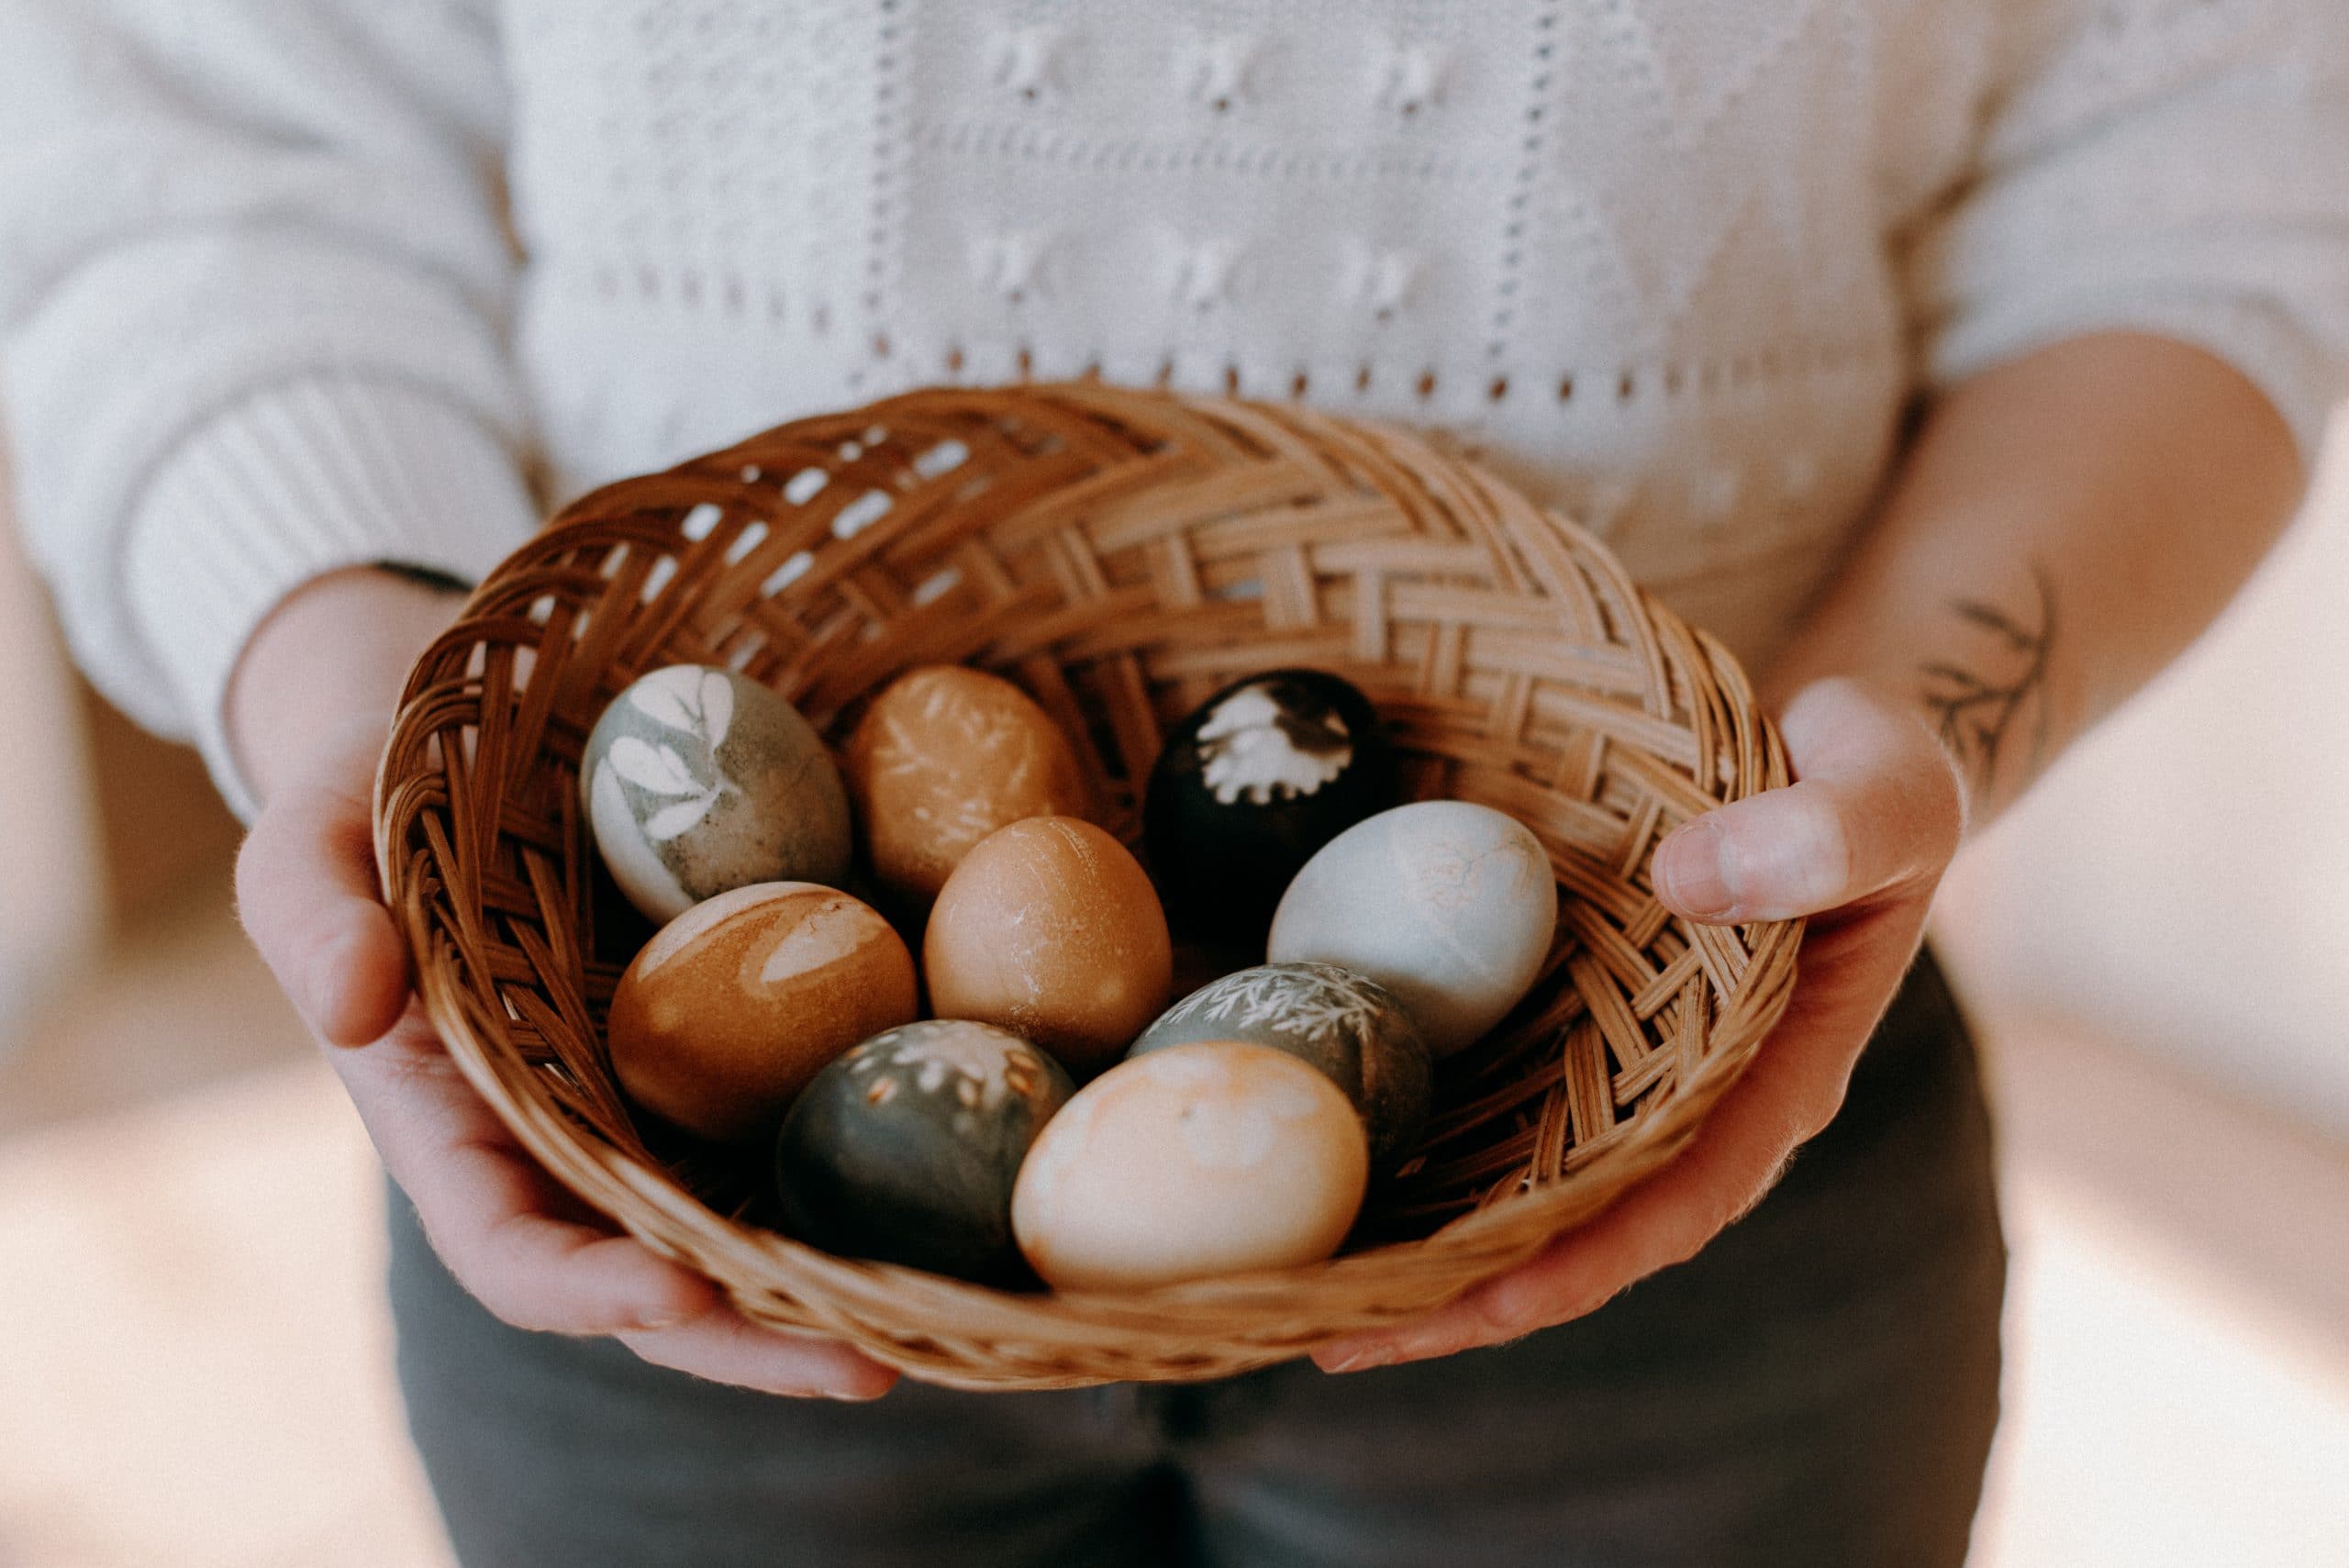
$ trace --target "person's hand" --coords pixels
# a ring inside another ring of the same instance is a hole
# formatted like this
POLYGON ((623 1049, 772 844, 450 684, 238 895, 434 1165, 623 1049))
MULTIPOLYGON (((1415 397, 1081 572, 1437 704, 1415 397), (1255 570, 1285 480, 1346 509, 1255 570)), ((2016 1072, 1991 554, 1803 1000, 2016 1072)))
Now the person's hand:
POLYGON ((1795 992, 1780 1021, 1681 1155, 1592 1222, 1561 1239, 1528 1262, 1416 1321, 1334 1341, 1313 1354, 1324 1371, 1341 1372, 1436 1357, 1512 1339, 1588 1313, 1639 1279, 1690 1257, 1761 1199, 1797 1148, 1836 1116, 1853 1067, 1919 948, 1932 895, 1962 839, 1965 805, 1953 760, 1920 717, 1853 681, 1813 683, 1789 702, 1780 720, 1796 783, 1709 812, 1679 829, 1657 848, 1653 875, 1661 901, 1687 918, 1719 924, 1809 917, 1795 992))
POLYGON ((603 1223, 547 1176, 464 1080, 412 998, 406 947, 379 898, 371 833, 371 790, 394 699, 411 658, 446 621, 454 603, 379 573, 351 573, 322 581, 279 610, 240 662, 228 712, 237 751, 264 804, 238 861, 239 913, 263 959, 328 1054, 390 1174, 414 1205, 431 1244, 455 1277, 496 1317, 521 1329, 616 1337, 648 1362, 764 1392, 863 1399, 885 1394, 896 1374, 834 1340, 768 1331, 740 1318, 709 1284, 603 1223))

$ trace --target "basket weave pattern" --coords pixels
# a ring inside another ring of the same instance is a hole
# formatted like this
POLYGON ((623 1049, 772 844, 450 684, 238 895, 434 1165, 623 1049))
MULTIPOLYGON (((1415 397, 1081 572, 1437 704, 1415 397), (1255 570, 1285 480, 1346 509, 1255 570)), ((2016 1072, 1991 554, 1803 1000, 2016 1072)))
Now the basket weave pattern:
POLYGON ((379 780, 375 830, 387 895, 414 946, 423 1002, 458 1063, 526 1146, 583 1199, 655 1248, 713 1278, 754 1320, 837 1334, 918 1377, 963 1387, 1038 1387, 1219 1376, 1288 1358, 1336 1335, 1417 1314, 1523 1260, 1672 1158, 1777 1018, 1792 986, 1798 923, 1698 928, 1666 915, 1646 883, 1659 836, 1703 809, 1787 781, 1785 755, 1728 652, 1634 587, 1596 540, 1419 439, 1287 408, 1081 385, 915 394, 770 431, 726 451, 586 495, 500 567, 414 671, 379 780), (579 753, 603 705, 646 669, 685 661, 730 665, 784 693, 837 743, 865 696, 909 664, 963 661, 1012 678, 1063 724, 1100 788, 1107 826, 1130 842, 1161 734, 1230 679, 1286 664, 1331 669, 1365 689, 1391 725, 1416 793, 1483 802, 1523 820, 1548 848, 1563 897, 1557 949, 1529 998, 1488 1040, 1439 1067, 1437 1110, 1418 1151, 1374 1195, 1351 1250, 1329 1263, 1122 1296, 1016 1295, 824 1254, 711 1206, 652 1151, 613 1084, 600 1024, 640 929, 615 919, 577 800, 579 753))

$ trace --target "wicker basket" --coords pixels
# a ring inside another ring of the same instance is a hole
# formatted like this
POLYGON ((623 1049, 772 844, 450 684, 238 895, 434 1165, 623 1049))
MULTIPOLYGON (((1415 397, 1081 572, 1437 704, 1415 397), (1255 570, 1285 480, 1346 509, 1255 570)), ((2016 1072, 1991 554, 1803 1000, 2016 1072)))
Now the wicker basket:
POLYGON ((725 451, 586 495, 503 564, 414 671, 379 778, 376 838, 388 898, 413 943, 423 1001, 457 1062, 524 1144, 582 1198, 652 1247, 718 1281, 751 1319, 836 1335, 920 1379, 963 1387, 1035 1388, 1216 1377, 1284 1360, 1343 1333, 1414 1316, 1522 1261, 1673 1157, 1778 1016, 1792 987, 1798 924, 1698 929, 1667 916, 1644 883, 1658 836, 1711 805, 1787 782, 1784 754, 1727 651, 1638 590, 1590 537, 1419 439, 1290 408, 1077 385, 924 392, 781 428, 725 451), (1019 682, 1063 724, 1101 787, 1108 827, 1130 840, 1161 732, 1223 683, 1273 666, 1307 664, 1341 673, 1373 695, 1402 744, 1417 793, 1486 802, 1528 823, 1550 850, 1563 897, 1558 948, 1531 995, 1489 1039, 1441 1066, 1436 1113, 1418 1151, 1374 1194, 1353 1243, 1329 1263, 1119 1296, 1013 1294, 827 1255, 765 1229, 740 1188, 638 1126, 614 1087, 599 1025, 618 976, 648 929, 608 894, 576 802, 580 750, 604 703, 645 669, 686 661, 728 664, 777 688, 836 739, 863 695, 914 662, 971 662, 1019 682))

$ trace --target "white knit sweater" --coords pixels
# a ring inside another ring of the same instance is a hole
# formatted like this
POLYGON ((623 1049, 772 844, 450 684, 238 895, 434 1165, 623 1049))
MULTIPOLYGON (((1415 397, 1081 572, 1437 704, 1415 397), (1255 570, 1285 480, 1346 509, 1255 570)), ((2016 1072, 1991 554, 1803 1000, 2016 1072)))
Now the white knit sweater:
POLYGON ((2310 441, 2349 357, 2349 46, 2343 0, 0 0, 0 358, 25 521, 91 673, 142 721, 197 738, 221 767, 220 698, 243 640, 278 598, 323 570, 384 559, 480 575, 562 496, 795 416, 926 382, 1077 374, 1282 397, 1442 428, 1609 538, 1631 570, 1755 661, 1782 639, 1866 512, 1912 394, 2066 334, 2133 326, 2208 346, 2248 373, 2310 441))

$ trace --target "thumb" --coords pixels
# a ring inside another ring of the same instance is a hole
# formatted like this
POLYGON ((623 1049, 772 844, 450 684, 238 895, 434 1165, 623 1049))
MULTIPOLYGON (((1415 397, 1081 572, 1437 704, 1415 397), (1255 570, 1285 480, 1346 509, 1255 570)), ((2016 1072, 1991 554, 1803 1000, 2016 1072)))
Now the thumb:
POLYGON ((1675 914, 1712 922, 1795 918, 1837 908, 1935 880, 1955 852, 1964 827, 1963 794, 1953 762, 1923 722, 1854 681, 1838 678, 1807 685, 1788 705, 1779 723, 1796 782, 1707 812, 1667 837, 1654 853, 1652 874, 1658 896, 1675 914))
POLYGON ((386 1035, 401 1018, 410 985, 406 945, 379 897, 372 840, 371 781, 386 727, 376 721, 355 725, 321 748, 313 762, 268 800, 239 853, 236 879, 239 913, 249 934, 283 988, 316 1034, 336 1045, 363 1045, 386 1035))

